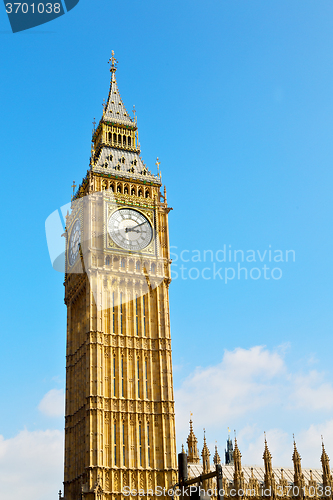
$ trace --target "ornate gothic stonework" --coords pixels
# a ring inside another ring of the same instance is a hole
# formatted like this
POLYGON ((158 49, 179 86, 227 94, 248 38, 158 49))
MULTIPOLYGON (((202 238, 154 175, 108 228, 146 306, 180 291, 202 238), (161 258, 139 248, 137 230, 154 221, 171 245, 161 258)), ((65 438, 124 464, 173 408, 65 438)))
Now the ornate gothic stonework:
POLYGON ((108 99, 98 126, 93 132, 90 167, 73 198, 71 212, 66 219, 66 255, 65 302, 67 306, 67 343, 64 500, 97 500, 123 499, 122 487, 145 488, 168 487, 176 482, 176 451, 168 288, 171 280, 168 227, 168 208, 165 188, 161 194, 161 177, 150 172, 141 159, 136 120, 129 116, 120 96, 115 76, 116 61, 113 55, 111 59, 111 81, 108 99))

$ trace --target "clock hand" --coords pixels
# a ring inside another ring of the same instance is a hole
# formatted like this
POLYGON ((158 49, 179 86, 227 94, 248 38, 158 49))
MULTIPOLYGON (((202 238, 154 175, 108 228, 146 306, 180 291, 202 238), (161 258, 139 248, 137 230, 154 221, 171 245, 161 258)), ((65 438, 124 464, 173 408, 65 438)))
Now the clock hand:
POLYGON ((135 229, 147 223, 147 221, 144 221, 144 222, 133 227, 127 228, 126 227, 125 232, 131 232, 129 231, 140 232, 135 229))
POLYGON ((136 228, 141 226, 147 223, 147 221, 144 221, 144 222, 134 227, 136 228))

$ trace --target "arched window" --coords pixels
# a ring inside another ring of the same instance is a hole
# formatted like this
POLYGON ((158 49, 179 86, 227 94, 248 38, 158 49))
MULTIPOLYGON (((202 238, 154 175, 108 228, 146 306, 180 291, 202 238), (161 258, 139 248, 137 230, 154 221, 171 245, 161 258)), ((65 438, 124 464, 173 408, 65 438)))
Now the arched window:
POLYGON ((116 359, 117 358, 113 357, 113 395, 116 396, 116 359))
MULTIPOLYGON (((148 398, 148 377, 147 362, 147 358, 145 361, 145 383, 146 395, 147 400, 148 398)), ((149 426, 148 428, 148 447, 149 445, 149 426)))
POLYGON ((141 428, 141 424, 139 424, 139 449, 140 467, 142 466, 142 443, 141 428))
POLYGON ((129 135, 127 139, 128 143, 128 146, 131 146, 131 138, 129 135))
POLYGON ((114 186, 113 182, 110 186, 110 189, 113 193, 114 191, 114 186))
POLYGON ((156 267, 154 263, 153 262, 151 266, 151 270, 154 274, 155 273, 156 267))
POLYGON ((108 257, 106 257, 105 262, 106 265, 109 265, 110 263, 110 258, 108 257))
POLYGON ((123 333, 123 294, 124 293, 120 292, 120 331, 122 335, 123 333))
POLYGON ((121 267, 124 268, 125 268, 125 259, 121 259, 121 267))
POLYGON ((146 312, 147 306, 146 308, 147 296, 148 295, 144 296, 143 297, 143 329, 143 333, 145 337, 146 335, 146 312))
POLYGON ((145 197, 148 198, 149 198, 149 190, 146 190, 145 197))
POLYGON ((138 337, 139 333, 139 322, 138 305, 138 297, 136 294, 135 303, 135 314, 136 334, 138 337))
POLYGON ((118 134, 118 143, 121 144, 121 136, 122 135, 118 134))
POLYGON ((117 139, 116 133, 114 133, 113 136, 113 142, 116 143, 117 139))
POLYGON ((122 438, 123 444, 123 465, 124 467, 126 463, 125 458, 126 447, 125 444, 125 426, 123 422, 122 426, 122 430, 123 430, 122 434, 123 434, 122 438))
POLYGON ((108 133, 108 138, 109 142, 111 142, 112 136, 111 132, 108 133))
MULTIPOLYGON (((112 330, 114 334, 115 332, 115 302, 114 291, 112 294, 112 330)), ((116 396, 115 381, 115 357, 114 360, 114 396, 116 396)))
POLYGON ((135 194, 135 189, 133 188, 132 187, 131 194, 132 195, 134 196, 135 194))
POLYGON ((123 156, 121 159, 121 163, 124 164, 125 163, 125 159, 123 156))
POLYGON ((124 194, 128 194, 128 188, 127 185, 124 189, 124 194))
POLYGON ((114 465, 117 465, 117 446, 116 448, 117 443, 116 436, 117 436, 116 421, 114 421, 114 465))
POLYGON ((140 268, 140 263, 141 262, 137 261, 136 266, 136 270, 138 270, 139 272, 140 268))
POLYGON ((121 193, 121 188, 119 184, 117 187, 117 192, 120 193, 121 193))
POLYGON ((141 197, 142 197, 142 190, 140 189, 138 193, 138 196, 141 197))
POLYGON ((149 423, 147 426, 147 436, 148 452, 148 466, 150 467, 151 463, 150 465, 150 445, 149 428, 149 423))
POLYGON ((124 134, 123 139, 123 145, 126 145, 126 137, 124 134))
MULTIPOLYGON (((139 399, 141 399, 140 390, 140 362, 138 357, 137 360, 137 395, 139 399)), ((141 426, 140 427, 141 429, 141 426)))
POLYGON ((121 361, 121 387, 122 397, 124 397, 124 361, 122 356, 121 361))

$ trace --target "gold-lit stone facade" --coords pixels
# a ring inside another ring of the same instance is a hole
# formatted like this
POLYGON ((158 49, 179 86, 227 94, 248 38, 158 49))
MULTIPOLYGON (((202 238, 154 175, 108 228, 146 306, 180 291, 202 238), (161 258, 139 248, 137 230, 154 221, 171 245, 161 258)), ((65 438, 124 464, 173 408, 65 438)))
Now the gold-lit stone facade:
MULTIPOLYGON (((322 464, 322 469, 303 469, 301 465, 301 458, 294 439, 294 447, 292 457, 293 467, 278 468, 272 466, 272 457, 268 447, 266 436, 264 440, 263 465, 243 466, 241 460, 242 456, 236 438, 233 446, 229 437, 227 442, 226 459, 228 454, 229 463, 222 465, 222 497, 227 499, 250 500, 331 500, 333 496, 333 482, 329 458, 326 452, 323 441, 320 460, 322 464)), ((210 453, 207 445, 205 436, 201 455, 202 461, 198 460, 197 453, 193 453, 192 443, 197 443, 197 439, 194 433, 192 420, 190 420, 190 432, 187 440, 189 447, 187 451, 188 473, 188 480, 200 477, 200 475, 211 472, 215 469, 217 464, 222 463, 216 446, 212 465, 209 460, 210 453)), ((218 495, 215 478, 203 481, 201 487, 207 491, 210 487, 213 499, 217 499, 218 495)))
POLYGON ((169 306, 170 262, 168 227, 168 208, 165 189, 161 194, 161 176, 151 174, 140 157, 136 120, 129 117, 120 96, 115 78, 116 62, 113 55, 111 61, 111 82, 109 96, 100 122, 93 134, 90 167, 72 201, 72 209, 66 220, 67 249, 66 254, 65 301, 67 308, 67 343, 64 500, 122 500, 124 488, 154 490, 157 486, 168 487, 176 482, 176 449, 169 306), (109 217, 119 209, 133 210, 146 218, 155 236, 141 251, 126 250, 115 243, 108 232, 109 217))

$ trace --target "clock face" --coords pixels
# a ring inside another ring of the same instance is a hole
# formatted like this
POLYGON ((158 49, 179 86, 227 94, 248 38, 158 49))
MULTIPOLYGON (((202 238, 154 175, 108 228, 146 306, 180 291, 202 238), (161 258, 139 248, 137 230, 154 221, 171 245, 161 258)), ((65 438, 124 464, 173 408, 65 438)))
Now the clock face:
POLYGON ((124 249, 136 251, 141 250, 147 247, 151 241, 153 236, 153 229, 147 218, 141 213, 132 209, 119 209, 110 216, 108 223, 108 232, 113 241, 120 247, 124 249))
POLYGON ((79 251, 79 246, 81 238, 80 222, 77 218, 73 225, 71 233, 69 242, 68 255, 69 263, 71 267, 75 262, 79 251))

